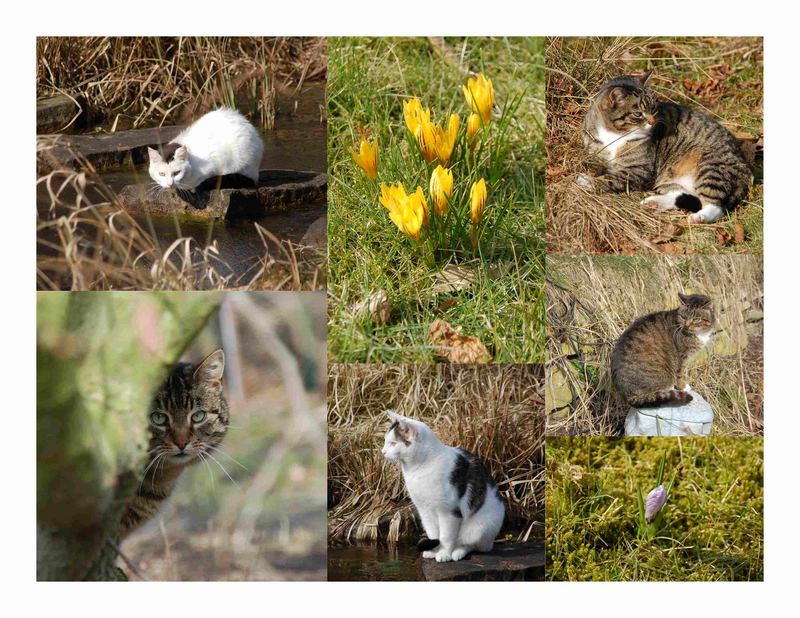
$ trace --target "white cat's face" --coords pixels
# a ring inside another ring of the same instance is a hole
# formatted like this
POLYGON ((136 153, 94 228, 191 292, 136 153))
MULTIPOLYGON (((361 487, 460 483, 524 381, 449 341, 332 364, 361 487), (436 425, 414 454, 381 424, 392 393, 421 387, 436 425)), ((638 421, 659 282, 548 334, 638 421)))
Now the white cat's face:
POLYGON ((392 424, 384 439, 384 444, 381 450, 386 459, 393 462, 399 462, 409 459, 419 441, 423 439, 426 427, 423 423, 403 416, 390 411, 387 412, 392 424))
POLYGON ((156 149, 148 148, 149 159, 150 163, 149 168, 149 173, 152 179, 160 186, 164 188, 172 188, 176 186, 180 186, 182 179, 187 175, 189 168, 188 151, 185 146, 180 146, 174 150, 173 154, 163 157, 156 149))

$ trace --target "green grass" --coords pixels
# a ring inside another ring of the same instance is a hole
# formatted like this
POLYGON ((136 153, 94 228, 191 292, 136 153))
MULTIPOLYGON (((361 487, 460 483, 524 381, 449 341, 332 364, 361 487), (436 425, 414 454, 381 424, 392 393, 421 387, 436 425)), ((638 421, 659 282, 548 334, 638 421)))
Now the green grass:
POLYGON ((498 108, 521 96, 509 133, 510 150, 501 179, 490 193, 485 217, 497 230, 491 244, 476 256, 458 251, 439 255, 435 266, 421 256, 414 245, 394 226, 378 201, 378 187, 366 179, 351 159, 349 148, 359 142, 363 128, 379 139, 379 182, 403 181, 409 191, 421 184, 427 194, 428 177, 398 177, 403 160, 414 155, 406 139, 401 100, 418 95, 440 123, 449 113, 459 113, 463 128, 469 113, 460 87, 466 82, 466 73, 437 54, 426 39, 386 39, 330 38, 328 83, 329 189, 329 355, 331 362, 431 362, 436 357, 428 339, 429 324, 440 317, 470 335, 476 336, 488 347, 496 362, 542 362, 544 355, 543 325, 544 321, 543 269, 544 261, 544 60, 542 39, 446 39, 471 70, 484 72, 494 83, 498 108), (354 314, 351 307, 384 289, 393 308, 388 323, 376 326, 367 314, 354 314), (463 289, 443 292, 435 285, 441 269, 455 264, 471 273, 475 280, 463 289))
POLYGON ((710 438, 632 438, 616 440, 601 438, 547 438, 546 525, 547 578, 553 580, 638 581, 718 581, 763 580, 763 439, 757 438, 716 437, 710 438), (651 540, 638 538, 639 515, 637 485, 645 496, 655 485, 660 462, 665 456, 664 485, 675 478, 661 513, 661 523, 651 540))

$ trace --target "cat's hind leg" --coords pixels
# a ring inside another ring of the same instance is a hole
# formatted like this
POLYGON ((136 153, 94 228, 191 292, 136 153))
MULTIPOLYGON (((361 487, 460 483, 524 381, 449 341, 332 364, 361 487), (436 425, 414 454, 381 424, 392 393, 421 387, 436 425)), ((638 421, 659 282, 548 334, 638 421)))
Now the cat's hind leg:
POLYGON ((688 223, 711 223, 721 218, 726 214, 726 210, 717 204, 711 203, 704 203, 698 211, 688 216, 688 223))

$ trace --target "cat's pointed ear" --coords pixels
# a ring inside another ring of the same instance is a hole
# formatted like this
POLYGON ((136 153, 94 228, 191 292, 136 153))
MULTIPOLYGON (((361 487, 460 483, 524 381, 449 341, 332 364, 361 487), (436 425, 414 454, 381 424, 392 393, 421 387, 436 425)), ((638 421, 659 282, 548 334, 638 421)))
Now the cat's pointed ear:
POLYGON ((224 371, 224 367, 225 359, 223 350, 219 349, 206 357, 196 368, 193 375, 193 381, 198 382, 202 382, 221 383, 224 371))
POLYGON ((685 295, 679 292, 678 295, 679 298, 682 304, 686 305, 688 301, 689 297, 688 295, 685 295))
POLYGON ((404 418, 404 417, 398 414, 392 410, 388 410, 387 415, 392 422, 399 422, 405 419, 404 418))
POLYGON ((152 163, 159 163, 163 160, 158 150, 148 147, 147 149, 149 157, 149 161, 152 163))
POLYGON ((654 70, 650 69, 642 74, 635 77, 636 82, 640 87, 644 87, 652 74, 654 70))
POLYGON ((611 109, 616 108, 625 97, 625 90, 619 87, 614 87, 608 91, 603 99, 602 104, 603 109, 611 109))
POLYGON ((183 145, 175 150, 174 156, 174 160, 178 161, 183 162, 187 161, 189 156, 189 151, 187 146, 183 145))

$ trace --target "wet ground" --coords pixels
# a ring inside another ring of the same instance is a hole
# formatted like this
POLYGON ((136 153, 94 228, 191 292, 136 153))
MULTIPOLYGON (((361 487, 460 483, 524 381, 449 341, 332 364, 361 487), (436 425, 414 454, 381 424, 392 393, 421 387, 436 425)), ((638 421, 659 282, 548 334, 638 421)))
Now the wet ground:
POLYGON ((403 546, 390 548, 371 546, 348 546, 336 548, 328 547, 328 581, 418 581, 423 580, 420 561, 421 557, 416 548, 403 546))

